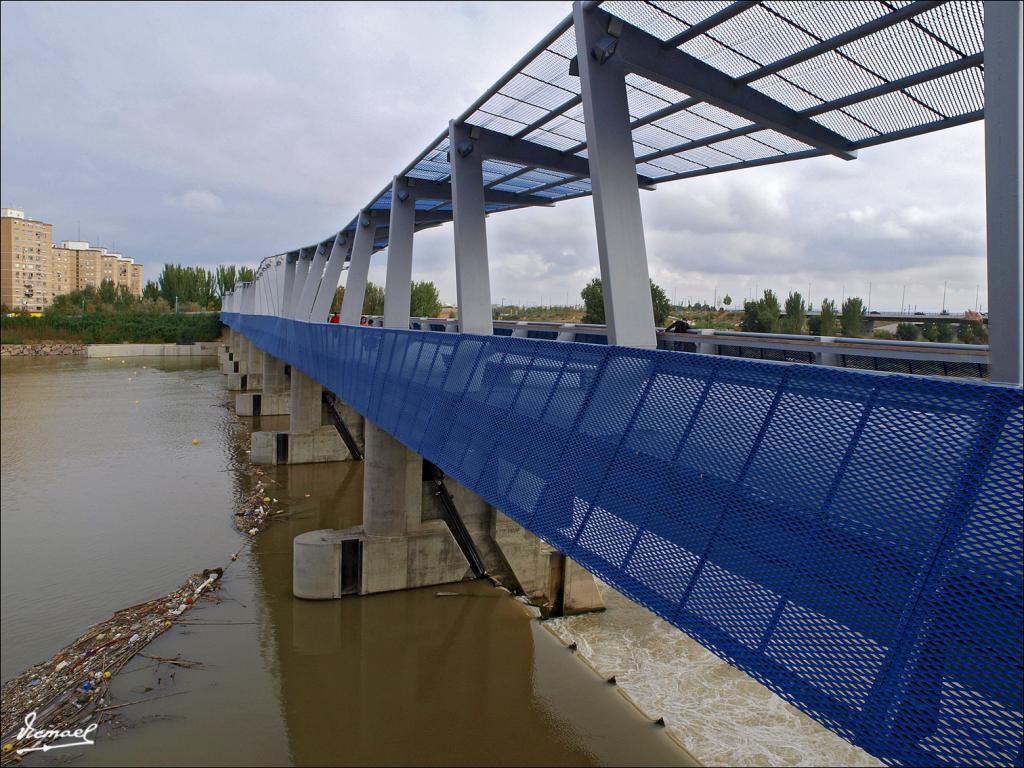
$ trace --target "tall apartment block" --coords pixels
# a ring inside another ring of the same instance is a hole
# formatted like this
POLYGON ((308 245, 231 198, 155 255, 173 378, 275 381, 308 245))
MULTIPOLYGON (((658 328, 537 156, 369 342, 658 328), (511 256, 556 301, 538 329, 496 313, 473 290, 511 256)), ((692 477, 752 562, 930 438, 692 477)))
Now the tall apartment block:
POLYGON ((143 284, 142 267, 132 259, 82 241, 64 241, 58 246, 53 243, 51 224, 26 218, 22 210, 4 208, 0 214, 0 302, 13 310, 40 311, 50 304, 55 296, 82 289, 89 285, 97 287, 107 278, 117 286, 126 286, 133 295, 141 296, 143 284))

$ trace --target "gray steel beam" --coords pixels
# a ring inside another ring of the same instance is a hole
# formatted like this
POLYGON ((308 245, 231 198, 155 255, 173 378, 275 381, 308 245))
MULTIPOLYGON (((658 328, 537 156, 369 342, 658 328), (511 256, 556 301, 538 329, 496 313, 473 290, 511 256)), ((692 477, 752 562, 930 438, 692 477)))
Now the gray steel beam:
POLYGON ((1024 269, 1022 265, 1022 109, 1022 4, 1018 2, 989 2, 985 2, 985 137, 986 159, 987 256, 989 324, 990 376, 992 381, 1022 385, 1022 346, 1024 339, 1022 316, 1024 269))
MULTIPOLYGON (((619 66, 663 85, 689 94, 701 100, 845 160, 855 159, 856 155, 849 140, 766 95, 694 57, 677 49, 663 47, 657 38, 625 22, 621 22, 621 31, 610 62, 618 61, 619 66)), ((594 10, 589 15, 594 16, 595 23, 606 29, 612 20, 621 21, 600 10, 594 10)))
POLYGON ((736 16, 753 6, 758 5, 758 0, 737 0, 718 12, 697 23, 692 25, 686 30, 668 39, 661 44, 665 47, 675 48, 709 31, 715 27, 736 16))
POLYGON ((416 211, 414 193, 403 179, 395 177, 393 181, 389 224, 387 266, 385 286, 384 327, 408 329, 411 300, 411 280, 416 211))
POLYGON ((329 251, 322 243, 309 248, 315 252, 307 276, 295 315, 296 319, 308 322, 314 301, 318 291, 328 259, 329 251))
MULTIPOLYGON (((447 201, 452 200, 452 190, 451 183, 405 177, 404 181, 412 195, 418 199, 429 199, 447 201)), ((510 205, 521 205, 526 204, 549 207, 553 205, 552 201, 542 198, 534 197, 527 193, 521 194, 506 192, 485 188, 485 202, 510 205)))
POLYGON ((567 111, 581 104, 582 102, 582 95, 577 96, 573 96, 553 110, 537 120, 521 129, 517 133, 513 134, 513 138, 517 139, 524 138, 528 135, 552 120, 562 115, 567 111))
POLYGON ((324 273, 310 313, 310 322, 326 322, 331 306, 346 259, 346 252, 350 237, 340 231, 333 239, 324 273))
POLYGON ((357 218, 356 230, 351 255, 351 260, 341 312, 340 323, 350 325, 358 325, 361 316, 367 281, 368 271, 376 234, 377 220, 366 212, 362 212, 357 218))
MULTIPOLYGON (((839 99, 800 111, 799 114, 808 118, 897 91, 937 78, 979 65, 983 62, 983 54, 978 54, 941 65, 929 70, 866 89, 839 99)), ((637 157, 637 163, 647 162, 763 130, 764 126, 754 123, 749 125, 715 134, 701 139, 691 140, 637 157)), ((873 138, 851 143, 855 149, 870 146, 873 138)), ((967 122, 978 118, 970 117, 963 121, 967 122)), ((664 179, 658 179, 657 183, 663 183, 664 179)), ((958 117, 950 120, 963 119, 958 117)))
POLYGON ((451 121, 449 126, 451 178, 453 192, 454 234, 458 312, 460 332, 491 336, 493 330, 492 323, 482 167, 483 152, 474 146, 470 127, 451 121))
POLYGON ((299 303, 309 272, 313 257, 308 248, 300 248, 298 252, 298 259, 296 263, 295 279, 291 293, 288 299, 288 303, 286 316, 292 319, 298 319, 300 314, 299 309, 299 303))
MULTIPOLYGON (((577 177, 586 177, 590 175, 589 160, 575 154, 567 153, 533 142, 475 126, 466 125, 468 140, 472 142, 476 151, 480 151, 485 157, 492 158, 573 175, 577 177)), ((655 182, 648 177, 637 175, 638 182, 642 187, 651 185, 655 182)), ((523 193, 530 194, 530 190, 523 193)))
POLYGON ((609 344, 653 348, 656 342, 652 300, 624 74, 621 68, 600 63, 589 53, 605 35, 606 25, 598 11, 587 13, 580 1, 573 3, 573 16, 576 36, 597 235, 609 344))
POLYGON ((298 257, 298 252, 291 252, 285 255, 285 270, 281 298, 279 304, 279 315, 286 318, 290 316, 288 304, 294 288, 296 268, 298 257))
POLYGON ((841 47, 869 35, 903 22, 943 4, 947 0, 917 0, 907 5, 891 10, 886 14, 845 32, 798 51, 763 67, 739 80, 745 84, 779 72, 841 47))

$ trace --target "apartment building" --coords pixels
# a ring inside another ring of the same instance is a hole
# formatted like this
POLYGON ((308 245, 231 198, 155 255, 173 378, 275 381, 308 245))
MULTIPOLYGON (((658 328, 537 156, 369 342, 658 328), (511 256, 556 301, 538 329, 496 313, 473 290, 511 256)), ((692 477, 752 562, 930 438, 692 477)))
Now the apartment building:
POLYGON ((54 294, 51 276, 52 224, 26 218, 22 210, 5 208, 0 211, 0 303, 15 310, 39 311, 48 306, 54 294))
POLYGON ((26 218, 22 210, 4 208, 0 221, 0 302, 14 310, 40 311, 50 304, 55 296, 83 289, 87 286, 99 287, 103 280, 110 280, 116 286, 125 286, 134 296, 141 296, 143 285, 143 267, 132 259, 84 241, 64 241, 59 245, 53 244, 51 224, 26 218))

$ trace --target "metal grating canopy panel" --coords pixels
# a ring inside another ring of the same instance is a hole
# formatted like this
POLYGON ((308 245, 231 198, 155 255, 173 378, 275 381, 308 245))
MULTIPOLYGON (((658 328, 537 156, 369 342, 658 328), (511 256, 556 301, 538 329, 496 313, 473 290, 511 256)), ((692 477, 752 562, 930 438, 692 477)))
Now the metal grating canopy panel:
MULTIPOLYGON (((595 7, 633 27, 655 44, 684 52, 846 140, 850 151, 982 118, 983 112, 983 4, 978 0, 892 2, 888 0, 723 2, 609 0, 595 7)), ((626 84, 638 176, 648 185, 705 174, 822 155, 825 151, 687 94, 684 85, 674 88, 627 71, 626 84)), ((577 47, 571 19, 565 19, 524 63, 501 79, 460 121, 568 156, 587 157, 579 78, 569 72, 577 47)), ((556 202, 590 194, 591 186, 586 178, 489 158, 485 163, 485 187, 556 202)), ((448 140, 444 133, 405 170, 405 177, 449 181, 448 140)), ((368 203, 368 210, 384 210, 390 205, 387 188, 368 203)), ((487 208, 491 212, 520 206, 505 203, 487 208)), ((451 205, 429 208, 434 219, 451 205)))

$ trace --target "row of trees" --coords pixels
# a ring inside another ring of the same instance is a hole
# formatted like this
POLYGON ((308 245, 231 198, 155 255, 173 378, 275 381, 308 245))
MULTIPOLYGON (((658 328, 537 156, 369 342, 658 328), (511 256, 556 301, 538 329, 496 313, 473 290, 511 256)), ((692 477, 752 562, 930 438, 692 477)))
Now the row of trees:
POLYGON ((949 322, 926 321, 921 325, 910 322, 902 322, 898 324, 895 335, 897 339, 909 341, 922 340, 933 342, 951 343, 955 339, 962 343, 969 344, 988 344, 988 330, 979 314, 969 312, 962 323, 955 325, 949 322))
MULTIPOLYGON (((430 281, 413 281, 411 287, 410 316, 417 317, 437 317, 442 307, 436 285, 430 281)), ((385 292, 383 287, 369 281, 366 286, 361 313, 365 315, 382 315, 384 311, 385 292)), ((345 293, 345 286, 340 286, 336 289, 331 308, 332 313, 340 312, 345 293)))
POLYGON ((252 280, 255 272, 251 267, 219 266, 213 271, 201 267, 166 264, 156 281, 148 281, 142 291, 141 297, 134 296, 126 286, 118 286, 109 280, 103 280, 98 287, 90 286, 55 297, 46 311, 47 315, 63 317, 96 313, 131 313, 156 314, 168 312, 175 308, 191 310, 219 310, 224 292, 233 289, 237 280, 252 280))
POLYGON ((799 292, 791 292, 784 302, 784 314, 777 295, 771 290, 765 290, 761 299, 744 301, 744 315, 740 325, 742 330, 751 332, 801 334, 809 332, 813 335, 859 337, 863 334, 867 315, 863 301, 857 297, 846 298, 839 310, 832 299, 825 299, 817 316, 807 317, 811 307, 805 303, 799 292))
POLYGON ((169 306, 194 305, 204 309, 219 309, 223 295, 233 289, 237 281, 251 281, 256 275, 251 267, 238 267, 234 265, 219 265, 212 271, 200 266, 185 266, 178 264, 165 264, 156 282, 148 281, 143 291, 143 298, 153 301, 162 298, 169 306))

